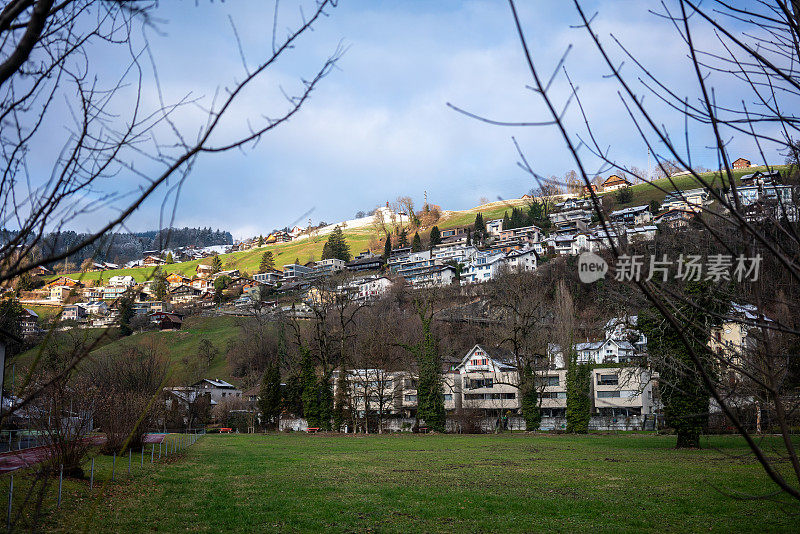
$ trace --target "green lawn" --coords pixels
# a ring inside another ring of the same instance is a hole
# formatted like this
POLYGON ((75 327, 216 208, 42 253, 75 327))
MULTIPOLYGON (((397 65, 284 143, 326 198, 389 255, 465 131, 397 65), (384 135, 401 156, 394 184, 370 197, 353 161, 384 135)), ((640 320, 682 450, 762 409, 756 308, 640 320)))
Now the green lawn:
POLYGON ((231 532, 316 531, 339 532, 531 532, 655 532, 745 532, 796 531, 798 506, 765 501, 742 501, 723 495, 714 488, 759 495, 775 489, 736 437, 716 437, 703 441, 716 449, 675 451, 674 437, 639 434, 573 436, 557 435, 425 435, 341 436, 292 434, 206 436, 188 451, 186 458, 117 484, 101 495, 89 496, 84 483, 72 482, 63 512, 48 516, 47 530, 62 532, 129 532, 162 531, 231 532))

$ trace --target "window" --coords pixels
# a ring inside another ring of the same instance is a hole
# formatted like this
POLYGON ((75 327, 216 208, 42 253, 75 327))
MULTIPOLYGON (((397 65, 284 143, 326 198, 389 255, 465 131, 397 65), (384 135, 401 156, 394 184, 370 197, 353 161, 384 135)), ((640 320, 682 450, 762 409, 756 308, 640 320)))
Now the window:
POLYGON ((417 395, 407 394, 404 397, 405 402, 414 403, 418 402, 417 401, 417 395))
POLYGON ((480 379, 472 379, 470 382, 470 389, 485 388, 489 388, 493 387, 493 378, 484 378, 480 379))
POLYGON ((618 374, 598 374, 597 385, 618 385, 618 374))
POLYGON ((546 377, 541 377, 537 379, 538 384, 544 386, 559 386, 559 376, 544 376, 546 377))
POLYGON ((566 397, 566 392, 544 392, 540 395, 542 399, 565 399, 566 397))
POLYGON ((598 391, 597 394, 597 398, 620 398, 620 391, 598 391))
POLYGON ((453 399, 453 395, 451 394, 443 394, 443 397, 444 401, 452 401, 453 399))

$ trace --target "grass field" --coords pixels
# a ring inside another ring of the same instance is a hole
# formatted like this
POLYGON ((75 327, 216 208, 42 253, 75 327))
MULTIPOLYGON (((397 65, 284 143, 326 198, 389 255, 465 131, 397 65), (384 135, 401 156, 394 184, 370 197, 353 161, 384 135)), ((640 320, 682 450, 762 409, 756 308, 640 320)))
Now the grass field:
POLYGON ((704 438, 705 450, 674 451, 674 437, 639 434, 571 436, 561 435, 417 435, 339 436, 292 434, 257 435, 207 435, 176 463, 145 471, 140 478, 114 485, 100 497, 90 497, 83 482, 71 481, 64 511, 48 517, 47 530, 59 532, 143 532, 147 531, 246 532, 291 531, 370 532, 656 532, 797 532, 797 505, 736 500, 717 491, 763 494, 774 489, 737 437, 704 438))

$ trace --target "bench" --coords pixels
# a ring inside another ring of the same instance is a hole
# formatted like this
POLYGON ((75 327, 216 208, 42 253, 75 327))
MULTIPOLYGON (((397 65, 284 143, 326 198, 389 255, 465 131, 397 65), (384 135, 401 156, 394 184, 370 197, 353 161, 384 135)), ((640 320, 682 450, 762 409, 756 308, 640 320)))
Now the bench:
POLYGON ((220 433, 232 433, 232 428, 220 428, 220 433))
POLYGON ((309 433, 315 433, 320 431, 320 428, 318 427, 309 427, 305 430, 309 433))

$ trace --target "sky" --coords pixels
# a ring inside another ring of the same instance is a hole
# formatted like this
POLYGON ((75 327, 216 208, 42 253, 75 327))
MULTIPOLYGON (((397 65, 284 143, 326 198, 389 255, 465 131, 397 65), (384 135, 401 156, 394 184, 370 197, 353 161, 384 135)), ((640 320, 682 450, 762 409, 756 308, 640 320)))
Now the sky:
MULTIPOLYGON (((341 58, 294 118, 264 136, 255 146, 199 157, 181 188, 173 224, 228 229, 238 240, 299 222, 336 222, 408 195, 421 205, 426 192, 429 201, 446 209, 470 209, 482 199, 517 198, 536 186, 534 180, 519 167, 514 137, 534 170, 545 176, 559 176, 576 167, 554 127, 507 127, 490 125, 455 112, 446 103, 501 121, 540 121, 548 118, 540 98, 526 86, 532 84, 507 1, 494 0, 360 0, 342 0, 246 92, 230 112, 214 140, 221 143, 247 133, 247 124, 279 115, 288 108, 282 92, 295 95, 331 54, 342 48, 341 58)), ((191 137, 205 121, 205 108, 216 94, 244 76, 243 60, 252 69, 272 48, 273 4, 265 0, 221 2, 178 0, 160 4, 155 25, 146 29, 164 100, 197 99, 197 103, 177 110, 174 123, 191 137), (240 53, 233 29, 242 43, 240 53)), ((601 145, 620 163, 646 168, 651 161, 618 99, 618 89, 578 21, 577 11, 568 2, 517 2, 535 62, 547 77, 569 45, 573 45, 564 65, 578 90, 601 145)), ((668 23, 649 12, 645 1, 586 2, 588 12, 597 14, 595 29, 603 42, 609 45, 612 33, 681 94, 691 98, 697 93, 682 43, 668 23)), ((174 193, 163 188, 130 217, 125 228, 145 231, 167 223, 160 214, 170 212, 174 193)), ((689 144, 697 164, 712 168, 718 164, 706 149, 710 132, 693 127, 689 144)), ((300 22, 298 2, 282 1, 278 12, 278 40, 300 22)), ((683 119, 651 99, 658 121, 682 138, 683 119)), ((141 179, 122 172, 105 190, 131 191, 141 186, 141 179)), ((585 134, 582 118, 573 104, 565 117, 570 135, 585 134)), ((157 106, 157 90, 152 73, 147 73, 143 88, 144 105, 157 106)), ((98 49, 100 71, 120 68, 116 52, 98 49)), ((555 101, 562 105, 570 91, 562 73, 550 89, 555 101)), ((732 138, 730 154, 758 160, 754 148, 732 138)), ((101 212, 76 220, 76 230, 89 230, 107 214, 101 212)), ((591 173, 600 169, 600 161, 589 158, 591 173)), ((731 89, 724 96, 735 101, 741 96, 731 89)), ((143 161, 140 172, 157 172, 143 161)), ((162 144, 172 133, 158 130, 162 144)), ((622 60, 621 50, 614 48, 617 62, 622 60)), ((625 70, 635 79, 632 65, 625 70)), ((312 4, 302 3, 307 14, 312 4)))

